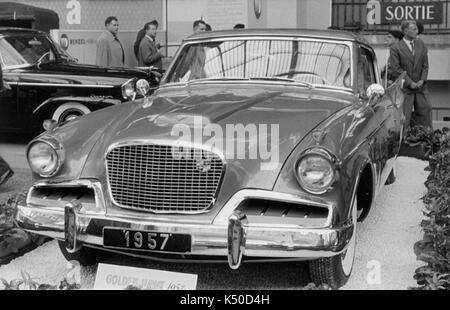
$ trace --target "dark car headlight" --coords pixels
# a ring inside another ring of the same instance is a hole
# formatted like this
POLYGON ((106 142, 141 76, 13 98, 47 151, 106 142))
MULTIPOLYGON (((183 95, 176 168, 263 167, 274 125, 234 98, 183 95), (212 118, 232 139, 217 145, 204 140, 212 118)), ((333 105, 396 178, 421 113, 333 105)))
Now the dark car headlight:
POLYGON ((42 177, 50 177, 56 174, 59 170, 64 160, 64 151, 60 144, 56 142, 49 139, 48 141, 42 140, 37 140, 31 143, 27 151, 27 159, 31 169, 34 172, 42 177))
POLYGON ((305 153, 301 156, 296 166, 296 173, 297 179, 301 187, 308 192, 314 194, 323 194, 330 188, 334 181, 336 173, 335 162, 332 156, 322 149, 318 149, 316 150, 312 150, 305 153))
POLYGON ((136 96, 136 90, 135 83, 136 79, 133 78, 124 83, 121 87, 122 93, 123 98, 127 100, 134 100, 136 96))

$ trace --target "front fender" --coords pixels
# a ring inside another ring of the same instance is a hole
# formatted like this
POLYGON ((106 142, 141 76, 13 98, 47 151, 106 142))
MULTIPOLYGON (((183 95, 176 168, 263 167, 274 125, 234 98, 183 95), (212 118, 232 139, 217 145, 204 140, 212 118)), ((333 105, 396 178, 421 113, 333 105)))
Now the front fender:
POLYGON ((64 97, 56 97, 48 99, 42 103, 33 111, 33 115, 39 116, 55 107, 67 102, 73 102, 80 103, 85 105, 92 111, 111 106, 120 104, 121 102, 120 100, 106 97, 99 96, 83 97, 68 96, 64 97))

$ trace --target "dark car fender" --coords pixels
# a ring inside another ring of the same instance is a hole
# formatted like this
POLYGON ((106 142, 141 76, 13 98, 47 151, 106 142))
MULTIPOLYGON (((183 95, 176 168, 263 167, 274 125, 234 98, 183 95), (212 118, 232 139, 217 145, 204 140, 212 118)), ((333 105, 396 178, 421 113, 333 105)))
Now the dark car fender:
POLYGON ((51 111, 62 104, 69 102, 79 103, 84 105, 92 111, 98 110, 107 107, 120 104, 121 102, 120 100, 108 97, 95 96, 87 97, 66 96, 64 97, 56 97, 46 100, 42 103, 33 111, 33 115, 39 117, 51 111))

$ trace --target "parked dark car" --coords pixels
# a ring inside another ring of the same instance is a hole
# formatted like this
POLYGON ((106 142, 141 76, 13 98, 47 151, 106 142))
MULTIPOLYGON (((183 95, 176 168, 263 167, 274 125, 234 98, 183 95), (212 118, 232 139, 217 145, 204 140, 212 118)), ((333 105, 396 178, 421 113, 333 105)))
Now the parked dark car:
POLYGON ((58 239, 65 258, 78 260, 83 264, 95 264, 108 251, 146 258, 168 260, 223 261, 236 270, 243 262, 262 261, 309 261, 310 276, 316 284, 325 283, 335 288, 345 284, 352 270, 356 247, 357 221, 366 217, 383 185, 395 181, 395 162, 401 142, 404 119, 402 112, 403 95, 400 78, 388 88, 382 86, 373 49, 357 37, 344 32, 289 29, 249 30, 197 33, 184 41, 153 96, 88 115, 39 136, 28 145, 27 156, 35 178, 26 201, 19 202, 17 220, 21 228, 58 239))
POLYGON ((14 28, 0 28, 0 63, 7 89, 0 92, 0 131, 27 132, 41 131, 43 120, 52 119, 60 123, 105 107, 118 104, 135 98, 136 93, 135 84, 138 79, 146 79, 152 87, 157 87, 158 79, 155 73, 126 68, 108 68, 91 65, 78 64, 68 55, 44 32, 33 30, 14 28))

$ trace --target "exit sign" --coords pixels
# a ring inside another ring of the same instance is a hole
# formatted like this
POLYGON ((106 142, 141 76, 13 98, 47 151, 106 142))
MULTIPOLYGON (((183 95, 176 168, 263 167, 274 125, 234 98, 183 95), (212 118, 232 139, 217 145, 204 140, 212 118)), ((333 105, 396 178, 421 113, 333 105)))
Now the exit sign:
POLYGON ((399 24, 405 20, 414 20, 422 22, 424 24, 442 24, 443 20, 443 3, 434 1, 396 2, 381 2, 377 0, 369 0, 367 4, 367 20, 368 24, 399 24))

